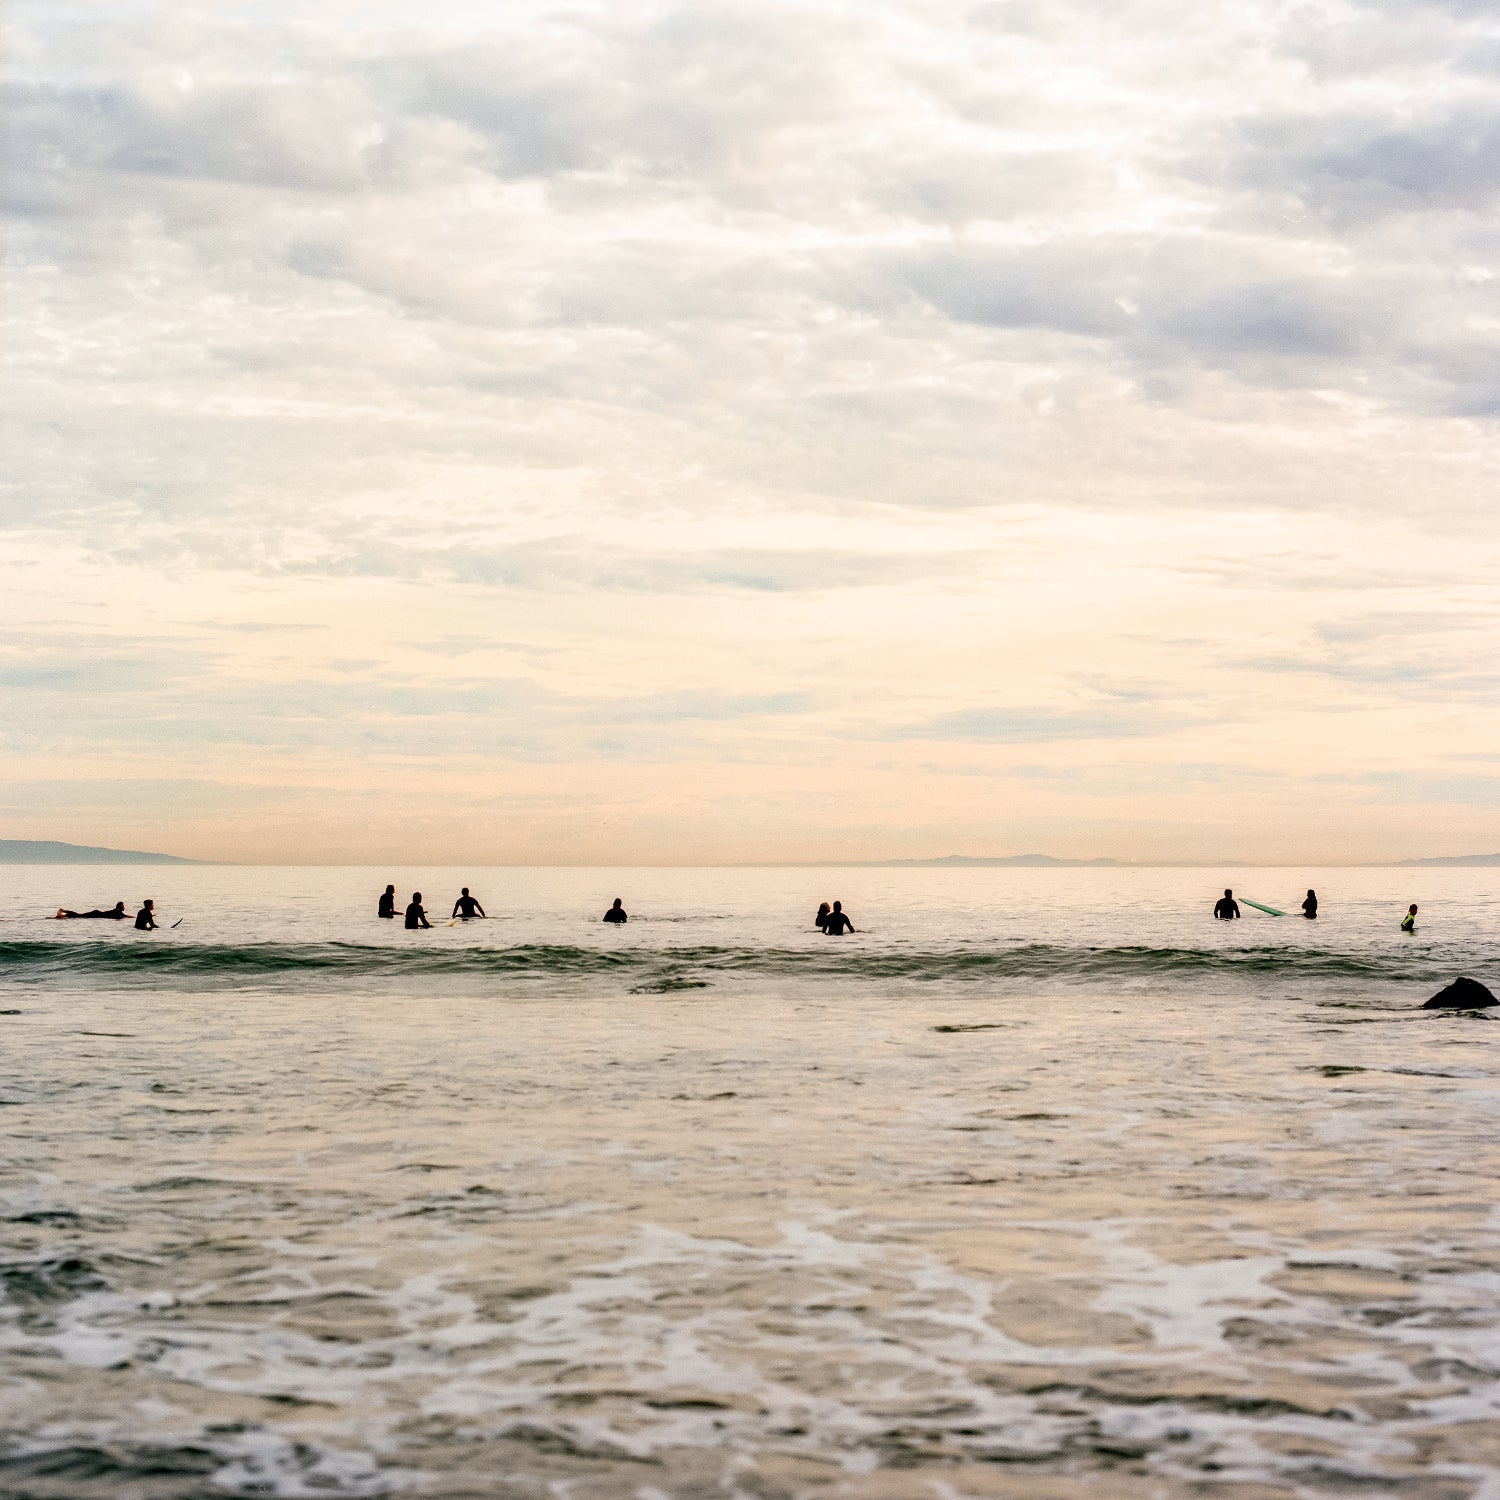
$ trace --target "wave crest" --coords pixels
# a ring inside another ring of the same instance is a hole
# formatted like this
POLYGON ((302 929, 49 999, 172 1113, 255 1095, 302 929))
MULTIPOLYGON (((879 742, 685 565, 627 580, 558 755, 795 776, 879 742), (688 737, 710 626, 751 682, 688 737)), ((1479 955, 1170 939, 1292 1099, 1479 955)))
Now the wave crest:
POLYGON ((15 940, 0 942, 0 979, 37 983, 72 979, 107 984, 248 986, 300 980, 335 983, 430 978, 513 978, 562 982, 618 979, 625 990, 657 994, 712 986, 713 976, 933 983, 1026 981, 1089 984, 1189 977, 1376 981, 1427 979, 1429 966, 1411 958, 1367 957, 1328 950, 1266 947, 1211 949, 1186 947, 1029 945, 925 951, 891 948, 876 951, 853 945, 788 948, 708 945, 623 949, 537 944, 495 947, 436 948, 347 943, 96 943, 15 940))

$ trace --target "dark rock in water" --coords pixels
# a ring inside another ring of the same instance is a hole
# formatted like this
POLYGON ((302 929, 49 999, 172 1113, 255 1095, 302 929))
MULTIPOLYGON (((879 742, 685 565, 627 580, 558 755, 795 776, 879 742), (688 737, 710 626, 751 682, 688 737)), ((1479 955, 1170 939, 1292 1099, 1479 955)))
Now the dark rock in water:
POLYGON ((1470 1009, 1494 1006, 1500 1003, 1487 987, 1471 978, 1459 977, 1424 1004, 1423 1009, 1444 1008, 1455 1008, 1470 1009))

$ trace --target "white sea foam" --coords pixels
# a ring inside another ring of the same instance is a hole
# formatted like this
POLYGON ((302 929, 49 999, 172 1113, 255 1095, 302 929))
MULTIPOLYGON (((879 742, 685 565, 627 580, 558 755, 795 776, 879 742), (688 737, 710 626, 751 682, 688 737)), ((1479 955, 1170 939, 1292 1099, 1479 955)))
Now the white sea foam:
MULTIPOLYGON (((1095 1495, 1121 1474, 1170 1500, 1210 1482, 1313 1495, 1341 1486, 1499 1499, 1490 1454, 1471 1437, 1500 1417, 1500 1226, 1492 1027, 1413 1011, 1415 993, 1303 973, 1292 1001, 1281 978, 1182 968, 1068 987, 953 964, 941 980, 860 975, 865 933, 837 970, 703 968, 714 990, 644 998, 596 972, 549 996, 526 972, 469 994, 444 980, 286 986, 119 988, 33 986, 3 1036, 24 1098, 4 1111, 14 1146, 1 1176, 0 1349, 10 1373, 0 1488, 25 1491, 25 1462, 94 1464, 143 1496, 469 1494, 499 1480, 558 1496, 803 1493, 913 1478, 913 1493, 965 1495, 964 1465, 1019 1472, 1095 1495)), ((1074 937, 1108 940, 1109 904, 1073 885, 1029 934, 989 934, 1010 953, 1074 937)), ((969 942, 992 919, 951 883, 902 954, 936 953, 955 922, 969 942)), ((575 949, 660 948, 644 922, 638 934, 568 933, 575 949)), ((1332 903, 1318 952, 1366 943, 1332 903)), ((769 939, 744 907, 744 947, 795 947, 798 936, 769 939)), ((671 942, 723 948, 684 911, 671 942)), ((1190 937, 1167 922, 1141 938, 1181 955, 1190 937)), ((514 918, 507 943, 544 939, 540 912, 514 918)), ((1242 941, 1209 928, 1190 938, 1202 948, 1242 941)))

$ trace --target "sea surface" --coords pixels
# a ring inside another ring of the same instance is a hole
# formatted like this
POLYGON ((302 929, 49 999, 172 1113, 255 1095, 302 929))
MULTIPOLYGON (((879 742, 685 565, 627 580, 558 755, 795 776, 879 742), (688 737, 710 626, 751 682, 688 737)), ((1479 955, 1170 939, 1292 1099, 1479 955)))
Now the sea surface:
POLYGON ((1500 870, 767 869, 461 870, 0 866, 0 1497, 64 1500, 383 1496, 582 1500, 811 1497, 1055 1500, 1360 1496, 1500 1500, 1500 1012, 1424 1013, 1420 1003, 1459 973, 1500 988, 1500 870), (147 897, 172 929, 46 920, 47 913, 147 897), (410 933, 373 915, 384 883, 425 891, 435 929, 410 933), (1210 920, 1224 885, 1290 913, 1315 885, 1321 916, 1210 920), (859 931, 836 941, 811 929, 816 903, 842 898, 859 931), (461 883, 485 902, 489 921, 444 925, 461 883), (616 895, 632 915, 618 931, 597 920, 616 895), (1408 902, 1422 906, 1414 938, 1396 930, 1408 902))

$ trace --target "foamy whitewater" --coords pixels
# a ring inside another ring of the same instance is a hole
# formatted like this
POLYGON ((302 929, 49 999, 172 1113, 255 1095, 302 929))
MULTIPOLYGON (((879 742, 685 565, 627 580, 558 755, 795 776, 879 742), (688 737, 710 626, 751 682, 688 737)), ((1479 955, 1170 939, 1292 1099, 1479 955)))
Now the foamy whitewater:
POLYGON ((1423 1012, 1420 1003, 1458 973, 1500 988, 1500 870, 480 870, 0 867, 0 1133, 0 1495, 68 1500, 257 1496, 616 1497, 1105 1497, 1396 1495, 1441 1500, 1500 1498, 1500 1119, 1495 1014, 1423 1012), (147 897, 174 931, 43 920, 48 912, 147 897), (385 881, 425 893, 435 930, 411 933, 373 916, 385 881), (1222 886, 1291 912, 1315 885, 1321 916, 1211 921, 1222 886), (839 897, 860 931, 837 941, 811 930, 814 907, 839 897), (492 920, 443 926, 461 883, 472 886, 492 920), (622 931, 597 920, 617 894, 632 915, 622 931), (1422 906, 1415 938, 1396 931, 1408 902, 1422 906))

